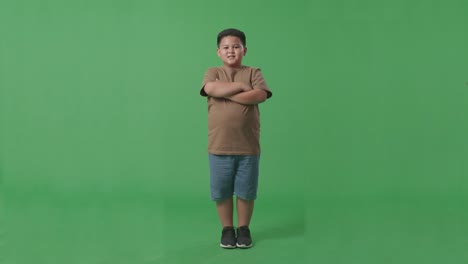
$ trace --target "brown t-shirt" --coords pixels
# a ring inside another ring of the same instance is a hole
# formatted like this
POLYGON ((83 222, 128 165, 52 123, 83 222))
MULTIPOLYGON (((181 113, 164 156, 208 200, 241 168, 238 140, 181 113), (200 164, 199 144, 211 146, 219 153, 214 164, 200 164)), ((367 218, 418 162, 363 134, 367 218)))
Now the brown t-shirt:
POLYGON ((240 68, 236 69, 221 67, 210 68, 206 71, 200 93, 203 96, 207 96, 208 106, 208 153, 218 155, 260 155, 260 115, 258 105, 243 105, 224 98, 216 98, 207 95, 203 89, 206 83, 217 80, 228 82, 243 82, 251 85, 255 89, 264 89, 268 94, 267 99, 273 95, 267 86, 260 69, 246 66, 240 68))

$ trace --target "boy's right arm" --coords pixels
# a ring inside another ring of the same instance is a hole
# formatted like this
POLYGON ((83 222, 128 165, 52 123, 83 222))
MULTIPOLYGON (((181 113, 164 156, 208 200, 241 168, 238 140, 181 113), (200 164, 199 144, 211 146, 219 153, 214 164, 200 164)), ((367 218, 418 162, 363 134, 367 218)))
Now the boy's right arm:
POLYGON ((252 87, 242 82, 222 82, 217 80, 212 82, 207 82, 204 87, 204 90, 206 94, 212 97, 223 98, 231 96, 238 93, 252 90, 252 87))

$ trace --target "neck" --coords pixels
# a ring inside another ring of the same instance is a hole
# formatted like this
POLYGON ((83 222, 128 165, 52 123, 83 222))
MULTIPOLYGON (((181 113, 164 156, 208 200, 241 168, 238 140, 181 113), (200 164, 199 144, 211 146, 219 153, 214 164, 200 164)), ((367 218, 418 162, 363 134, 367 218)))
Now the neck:
POLYGON ((224 68, 228 70, 235 70, 239 69, 243 67, 243 65, 234 66, 224 65, 223 66, 224 68))

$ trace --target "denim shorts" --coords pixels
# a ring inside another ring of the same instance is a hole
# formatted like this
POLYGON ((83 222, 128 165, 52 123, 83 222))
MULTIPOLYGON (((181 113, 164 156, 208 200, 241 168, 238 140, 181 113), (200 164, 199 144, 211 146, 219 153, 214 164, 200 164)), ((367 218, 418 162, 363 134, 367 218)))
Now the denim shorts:
POLYGON ((210 174, 210 181, 211 199, 215 201, 223 201, 235 195, 239 198, 245 200, 255 200, 257 195, 259 168, 259 162, 260 156, 256 155, 251 156, 247 155, 217 155, 209 154, 210 174))

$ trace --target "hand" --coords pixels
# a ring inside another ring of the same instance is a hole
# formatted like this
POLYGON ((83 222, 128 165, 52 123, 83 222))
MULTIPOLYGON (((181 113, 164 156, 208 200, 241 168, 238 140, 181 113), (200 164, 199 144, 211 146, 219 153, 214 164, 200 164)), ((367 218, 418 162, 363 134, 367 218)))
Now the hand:
POLYGON ((253 89, 250 85, 243 82, 239 82, 241 88, 244 92, 249 91, 253 89))

